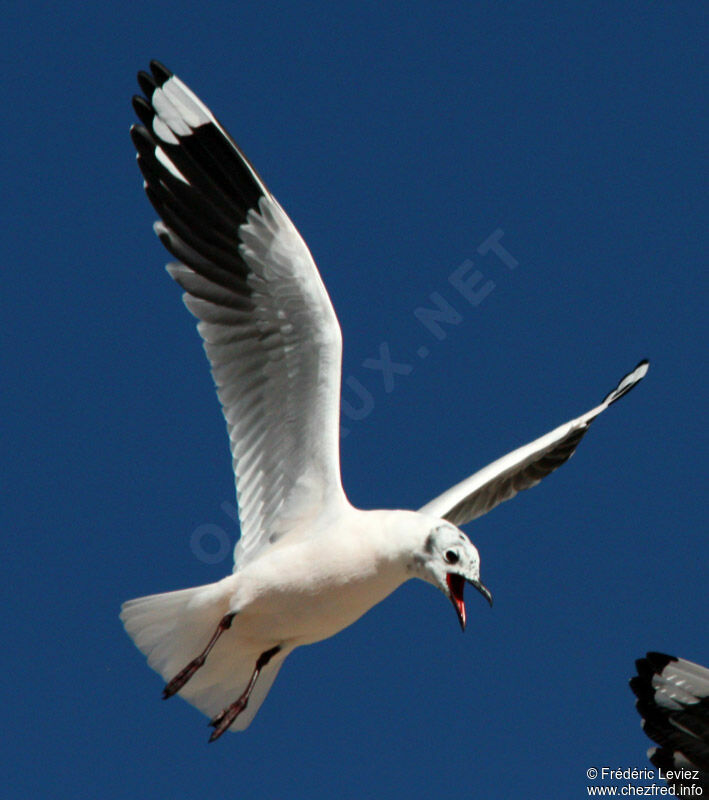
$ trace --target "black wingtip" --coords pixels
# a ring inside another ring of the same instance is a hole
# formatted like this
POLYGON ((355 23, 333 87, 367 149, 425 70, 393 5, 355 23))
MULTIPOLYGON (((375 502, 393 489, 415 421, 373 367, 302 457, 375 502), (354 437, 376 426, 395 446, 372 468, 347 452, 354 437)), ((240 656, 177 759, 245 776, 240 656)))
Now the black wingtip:
POLYGON ((616 387, 606 396, 602 402, 607 406, 615 402, 632 390, 645 376, 649 368, 649 359, 642 359, 633 370, 623 376, 616 387))
POLYGON ((131 126, 130 131, 131 138, 135 147, 139 154, 143 154, 152 153, 155 146, 155 142, 146 128, 143 125, 135 124, 131 126))
POLYGON ((646 654, 646 659, 658 674, 662 672, 669 663, 678 661, 678 657, 655 651, 651 651, 646 654))
POLYGON ((160 62, 156 60, 150 60, 150 68, 153 76, 158 86, 163 86, 174 74, 160 62))
POLYGON ((677 661, 677 657, 654 651, 649 651, 646 656, 635 661, 636 675, 630 680, 631 688, 634 681, 638 682, 642 681, 649 682, 654 674, 661 674, 667 665, 672 662, 677 661))
POLYGON ((155 115, 155 111, 149 102, 141 95, 134 95, 132 99, 132 105, 136 114, 145 127, 148 128, 152 127, 152 123, 155 115))
POLYGON ((667 665, 678 660, 676 657, 655 651, 649 651, 646 656, 635 661, 636 673, 629 681, 630 688, 638 700, 637 707, 642 716, 651 716, 655 713, 652 705, 654 701, 655 689, 653 685, 653 677, 662 674, 667 665))
POLYGON ((648 754, 650 762, 656 767, 666 773, 677 768, 677 764, 675 760, 675 753, 671 748, 663 747, 649 749, 648 754))
POLYGON ((137 80, 141 90, 148 99, 151 98, 157 87, 157 84, 154 78, 150 74, 142 70, 137 73, 137 80))

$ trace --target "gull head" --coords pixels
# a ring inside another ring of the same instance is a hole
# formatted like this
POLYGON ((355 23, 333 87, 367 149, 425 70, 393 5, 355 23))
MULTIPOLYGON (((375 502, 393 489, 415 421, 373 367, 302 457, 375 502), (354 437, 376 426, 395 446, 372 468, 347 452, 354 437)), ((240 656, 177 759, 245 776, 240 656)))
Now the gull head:
POLYGON ((464 533, 446 520, 437 520, 434 526, 428 531, 422 547, 415 555, 416 571, 418 576, 437 587, 449 598, 456 612, 462 631, 466 628, 466 610, 464 600, 464 588, 467 581, 492 605, 492 596, 490 592, 480 580, 480 557, 476 548, 464 533))

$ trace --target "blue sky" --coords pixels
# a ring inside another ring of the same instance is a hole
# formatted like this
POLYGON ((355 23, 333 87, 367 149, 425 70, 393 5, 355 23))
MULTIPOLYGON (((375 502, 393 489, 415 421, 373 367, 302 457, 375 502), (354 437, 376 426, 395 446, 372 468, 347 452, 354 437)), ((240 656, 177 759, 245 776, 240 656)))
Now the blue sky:
POLYGON ((7 471, 4 510, 5 789, 10 797, 275 798, 583 797, 590 766, 646 766, 646 746, 627 683, 636 657, 657 648, 708 664, 705 489, 706 215, 700 142, 707 116, 700 90, 703 15, 700 3, 408 3, 146 3, 16 4, 4 12, 4 264, 3 393, 7 471), (450 605, 427 584, 410 582, 337 638, 293 653, 251 728, 208 747, 205 719, 184 702, 160 702, 161 683, 122 630, 116 613, 125 598, 214 581, 232 568, 218 548, 238 534, 229 512, 234 492, 224 427, 194 325, 166 273, 128 135, 135 71, 160 58, 204 98, 247 153, 311 247, 338 314, 345 340, 343 398, 351 408, 341 452, 344 484, 352 502, 363 507, 417 507, 480 466, 593 406, 643 356, 652 361, 646 381, 596 423, 570 463, 544 482, 466 529, 482 554, 482 576, 495 595, 494 610, 469 592, 467 633, 462 637, 450 605), (437 340, 415 315, 436 294, 448 301, 460 318, 437 340), (487 295, 473 306, 450 283, 456 269, 479 270, 487 295), (366 364, 384 349, 401 368, 389 386, 366 364), (516 266, 482 246, 495 232, 516 266))

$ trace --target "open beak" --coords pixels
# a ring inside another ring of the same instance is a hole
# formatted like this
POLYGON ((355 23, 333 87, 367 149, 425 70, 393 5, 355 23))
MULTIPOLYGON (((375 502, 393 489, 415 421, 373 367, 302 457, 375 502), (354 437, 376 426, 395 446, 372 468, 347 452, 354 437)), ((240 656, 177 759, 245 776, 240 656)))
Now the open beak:
POLYGON ((464 588, 466 580, 483 595, 491 606, 493 602, 491 592, 478 580, 469 580, 458 574, 454 573, 447 573, 446 580, 449 592, 449 596, 456 611, 461 628, 464 632, 466 624, 466 610, 464 600, 464 588))

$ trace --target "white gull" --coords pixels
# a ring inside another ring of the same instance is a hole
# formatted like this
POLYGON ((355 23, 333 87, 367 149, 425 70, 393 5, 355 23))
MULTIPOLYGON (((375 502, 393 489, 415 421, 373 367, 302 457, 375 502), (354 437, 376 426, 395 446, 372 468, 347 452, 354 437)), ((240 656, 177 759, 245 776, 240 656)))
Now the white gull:
POLYGON ((459 528, 553 471, 570 457, 594 418, 641 380, 649 367, 644 360, 594 409, 491 464, 417 511, 356 509, 348 502, 341 484, 339 460, 339 415, 342 337, 334 311, 307 245, 233 140, 198 97, 163 65, 151 61, 151 73, 138 73, 144 97, 134 97, 134 109, 143 124, 131 128, 147 195, 160 216, 154 231, 178 262, 167 265, 170 275, 183 287, 186 306, 196 317, 226 420, 235 473, 241 532, 235 551, 234 573, 213 584, 139 598, 124 603, 120 618, 137 646, 167 682, 163 696, 179 695, 212 718, 211 742, 227 730, 245 730, 261 705, 287 655, 297 647, 327 638, 348 626, 410 578, 420 578, 439 588, 452 602, 463 630, 467 619, 462 590, 467 581, 491 602, 491 594, 481 581, 479 552, 459 528))

